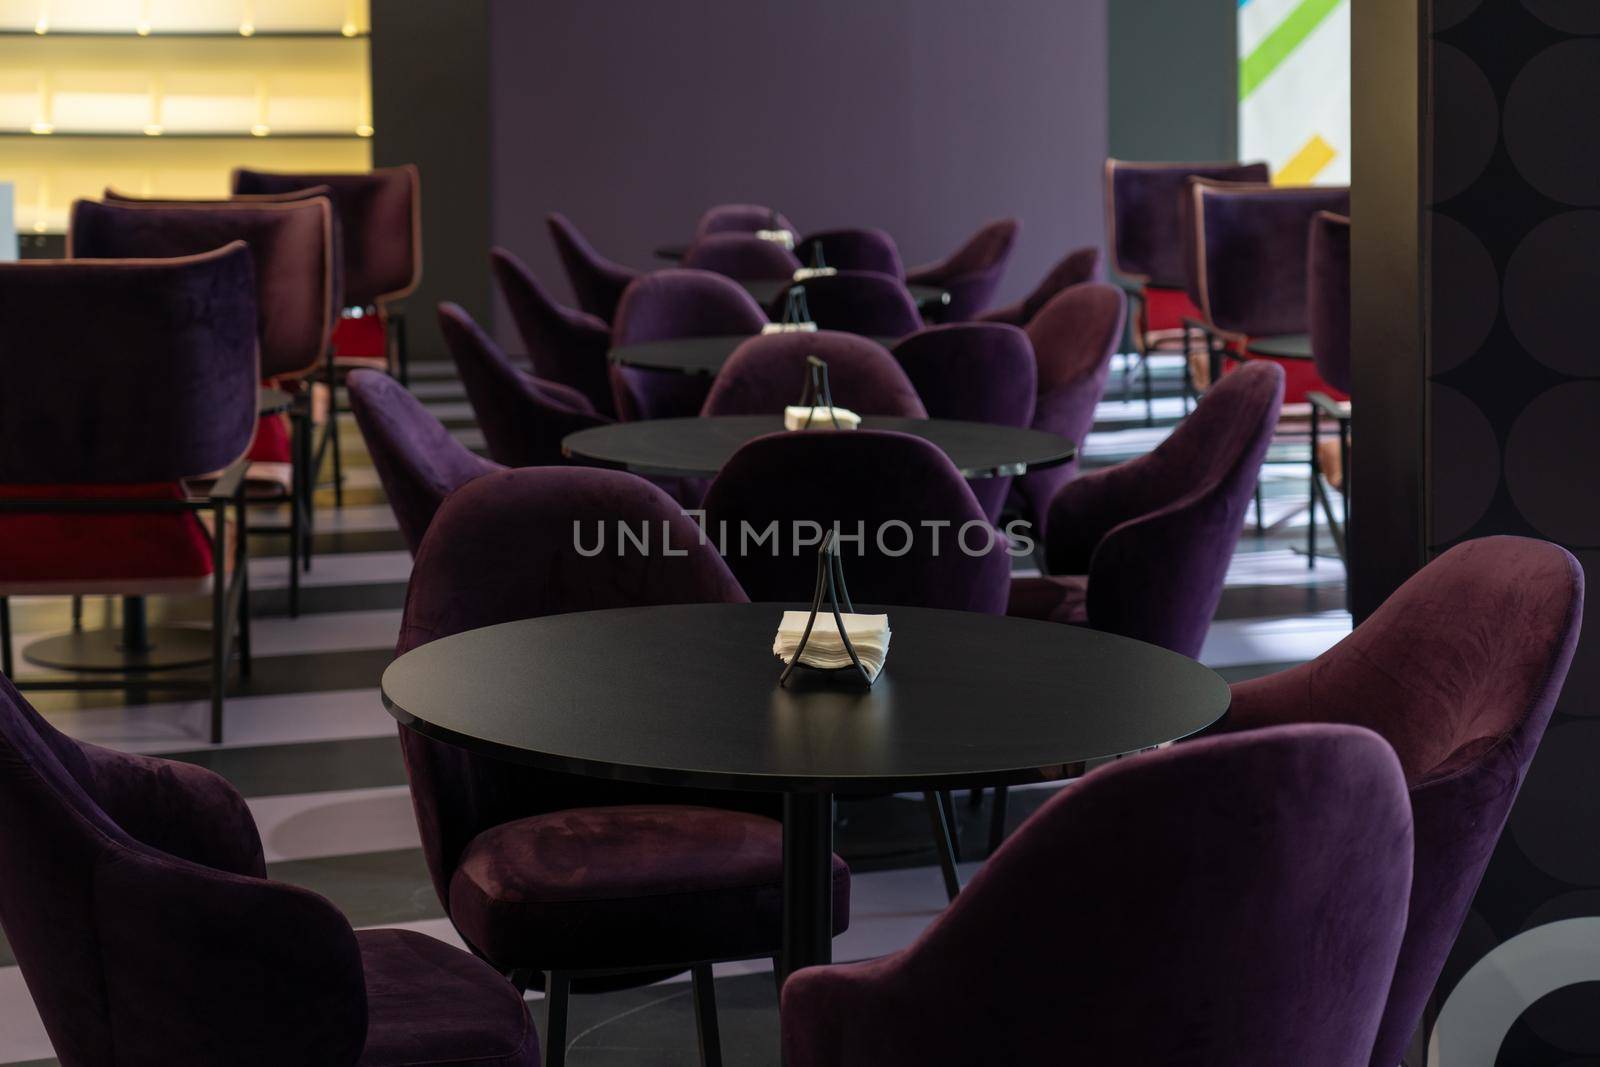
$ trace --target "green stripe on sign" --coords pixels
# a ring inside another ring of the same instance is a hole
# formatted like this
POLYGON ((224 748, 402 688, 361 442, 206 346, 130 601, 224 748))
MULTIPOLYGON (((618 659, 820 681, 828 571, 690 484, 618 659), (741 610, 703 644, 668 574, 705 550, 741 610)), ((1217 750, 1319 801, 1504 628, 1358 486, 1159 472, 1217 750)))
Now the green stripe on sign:
POLYGON ((1286 58, 1312 33, 1343 0, 1303 0, 1240 64, 1239 99, 1244 100, 1283 63, 1286 58))

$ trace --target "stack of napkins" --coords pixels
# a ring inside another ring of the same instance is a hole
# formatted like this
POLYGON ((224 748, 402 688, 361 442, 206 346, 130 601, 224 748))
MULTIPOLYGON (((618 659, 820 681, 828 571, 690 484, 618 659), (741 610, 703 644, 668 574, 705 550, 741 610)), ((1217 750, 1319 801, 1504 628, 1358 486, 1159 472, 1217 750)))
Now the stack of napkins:
POLYGON ((825 406, 810 407, 804 406, 786 406, 784 414, 784 422, 786 430, 817 429, 834 429, 837 421, 837 428, 843 430, 852 430, 858 428, 862 417, 848 409, 836 406, 831 409, 825 406))
POLYGON ((763 229, 755 231, 755 236, 760 239, 780 244, 787 249, 792 251, 795 243, 793 233, 787 229, 763 229))
MULTIPOLYGON (((888 615, 842 613, 845 630, 870 681, 875 680, 884 665, 891 636, 888 615)), ((845 648, 832 612, 825 607, 818 612, 800 661, 803 666, 826 670, 853 667, 852 660, 845 648)), ((784 611, 773 648, 774 654, 787 665, 792 660, 810 616, 808 611, 784 611)))
POLYGON ((796 270, 793 274, 793 281, 801 282, 814 278, 834 276, 838 273, 837 268, 827 267, 804 267, 796 270))
POLYGON ((815 332, 819 329, 815 322, 793 322, 789 323, 767 323, 762 328, 762 335, 803 332, 815 332))

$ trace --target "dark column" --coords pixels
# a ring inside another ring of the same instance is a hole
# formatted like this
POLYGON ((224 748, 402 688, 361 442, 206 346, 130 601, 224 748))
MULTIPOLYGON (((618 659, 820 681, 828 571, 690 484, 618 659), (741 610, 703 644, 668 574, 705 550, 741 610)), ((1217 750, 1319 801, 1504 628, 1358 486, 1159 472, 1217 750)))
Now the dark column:
POLYGON ((1238 0, 1111 0, 1108 10, 1109 66, 1109 154, 1131 160, 1231 160, 1237 156, 1238 0))
POLYGON ((420 288, 407 302, 411 360, 445 358, 434 310, 439 300, 454 300, 481 322, 489 322, 489 99, 488 16, 486 0, 371 0, 374 165, 418 164, 423 191, 423 278, 420 288))

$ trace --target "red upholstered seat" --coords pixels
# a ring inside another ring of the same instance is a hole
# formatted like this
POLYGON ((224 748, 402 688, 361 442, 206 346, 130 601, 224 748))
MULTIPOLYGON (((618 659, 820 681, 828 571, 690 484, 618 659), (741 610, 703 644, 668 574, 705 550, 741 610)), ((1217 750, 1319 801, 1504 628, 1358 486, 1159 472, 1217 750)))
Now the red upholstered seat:
MULTIPOLYGON (((195 514, 88 514, 80 513, 0 514, 0 585, 20 583, 44 585, 48 583, 205 578, 212 573, 212 550, 204 528, 195 514)), ((0 499, 184 500, 185 489, 176 483, 104 485, 85 484, 65 486, 15 484, 0 486, 0 499)))
POLYGON ((387 340, 385 323, 380 315, 364 315, 359 317, 348 317, 340 318, 332 333, 332 344, 336 360, 354 359, 387 360, 387 340))
POLYGON ((1142 290, 1144 301, 1144 333, 1149 334, 1166 331, 1183 331, 1185 319, 1203 320, 1200 310, 1182 289, 1146 286, 1142 290))
MULTIPOLYGON (((1248 338, 1234 346, 1237 351, 1247 353, 1247 361, 1266 361, 1275 363, 1285 371, 1285 404, 1303 404, 1307 402, 1307 393, 1320 392, 1340 402, 1350 399, 1347 394, 1336 389, 1323 380, 1317 371, 1314 362, 1308 359, 1283 358, 1250 353, 1248 338)), ((1229 359, 1223 369, 1225 374, 1243 364, 1238 359, 1229 359)))

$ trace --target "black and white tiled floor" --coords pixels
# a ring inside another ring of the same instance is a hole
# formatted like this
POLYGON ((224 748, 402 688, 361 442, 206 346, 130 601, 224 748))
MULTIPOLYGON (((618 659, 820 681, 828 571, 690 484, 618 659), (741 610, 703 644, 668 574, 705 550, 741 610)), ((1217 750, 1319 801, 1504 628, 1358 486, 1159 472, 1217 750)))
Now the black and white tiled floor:
MULTIPOLYGON (((257 609, 255 676, 227 701, 225 745, 205 744, 205 704, 152 694, 152 701, 129 706, 127 694, 29 694, 53 722, 74 736, 109 746, 201 763, 227 776, 247 798, 263 835, 271 876, 315 890, 338 904, 356 926, 402 925, 456 942, 428 880, 418 844, 393 723, 380 704, 377 685, 395 640, 410 561, 352 421, 343 428, 347 479, 345 507, 336 511, 327 491, 319 499, 315 569, 304 579, 302 617, 286 617, 286 561, 272 540, 252 545, 252 590, 257 609)), ((1232 681, 1263 674, 1314 656, 1348 632, 1343 567, 1324 559, 1311 571, 1304 558, 1306 481, 1304 449, 1287 445, 1275 450, 1264 473, 1268 533, 1245 529, 1202 659, 1232 681)), ((851 930, 835 944, 836 959, 874 956, 906 944, 945 903, 918 799, 886 798, 851 805, 839 832, 840 847, 856 872, 851 930)), ((680 980, 636 990, 575 999, 570 1030, 574 1066, 698 1063, 687 982, 680 980)), ((777 1063, 776 997, 770 970, 754 963, 718 968, 724 1052, 728 1064, 768 1065, 777 1063)), ((1121 401, 1118 371, 1084 452, 1087 468, 1146 452, 1167 433, 1182 409, 1174 391, 1177 367, 1160 366, 1156 427, 1146 427, 1143 400, 1121 401)), ((0 941, 0 1064, 53 1064, 52 1051, 8 947, 0 941)), ((414 372, 413 391, 465 442, 481 449, 482 441, 449 363, 424 361, 414 372)), ((69 624, 66 600, 32 597, 12 602, 17 646, 69 624)), ((959 801, 964 837, 977 850, 986 834, 988 811, 959 801)), ((151 605, 162 618, 205 625, 206 605, 151 605)), ((1050 795, 1049 789, 1021 790, 1012 804, 1014 821, 1050 795)), ((85 623, 97 625, 107 606, 91 601, 85 623)))

